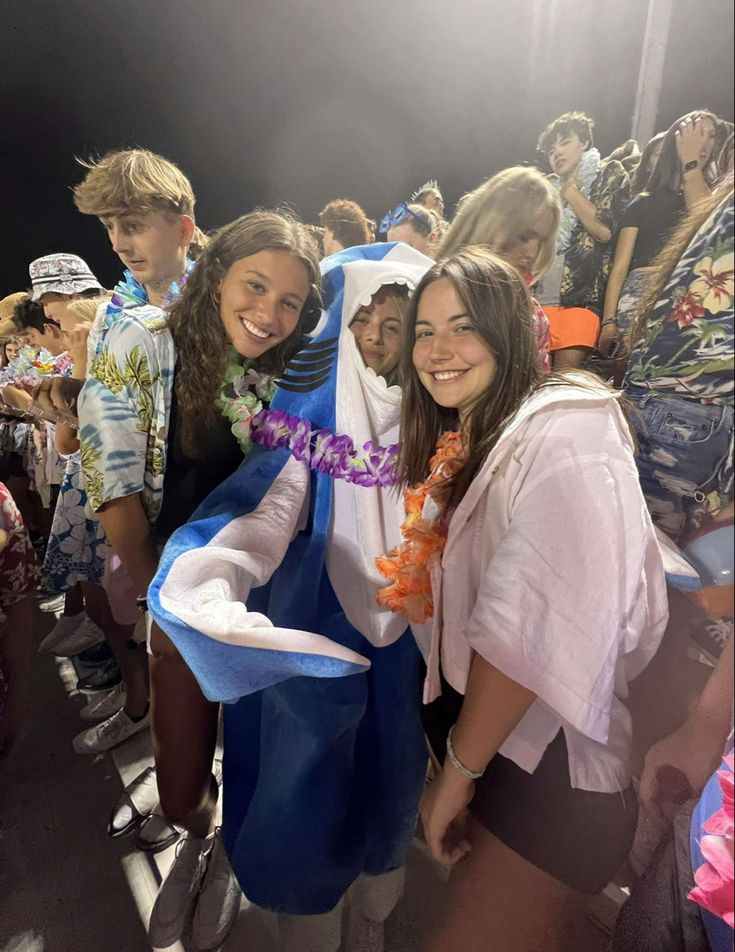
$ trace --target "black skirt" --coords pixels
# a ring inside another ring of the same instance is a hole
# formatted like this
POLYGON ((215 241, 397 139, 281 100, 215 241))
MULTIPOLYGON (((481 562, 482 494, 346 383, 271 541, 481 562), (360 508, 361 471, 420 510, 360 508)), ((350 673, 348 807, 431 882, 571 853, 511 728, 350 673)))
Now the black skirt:
MULTIPOLYGON (((501 754, 496 755, 477 784, 470 810, 475 819, 509 848, 556 879, 583 893, 596 894, 604 888, 626 861, 634 836, 637 820, 637 798, 632 788, 611 794, 574 789, 570 782, 567 745, 561 730, 545 752, 535 772, 531 775, 501 754)), ((448 732, 458 719, 463 697, 443 680, 441 697, 424 708, 424 727, 433 752, 443 763, 448 732)))

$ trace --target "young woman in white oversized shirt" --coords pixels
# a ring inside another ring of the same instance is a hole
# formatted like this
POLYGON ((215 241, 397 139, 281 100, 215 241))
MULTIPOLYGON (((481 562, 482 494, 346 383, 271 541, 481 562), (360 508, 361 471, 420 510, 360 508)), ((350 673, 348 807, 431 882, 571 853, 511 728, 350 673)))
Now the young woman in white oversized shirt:
POLYGON ((405 353, 400 468, 404 486, 431 488, 407 491, 406 543, 380 564, 394 583, 381 592, 381 603, 411 617, 428 667, 424 694, 427 736, 444 766, 423 797, 421 811, 427 841, 436 858, 453 866, 447 903, 425 952, 470 952, 590 949, 574 932, 582 927, 581 896, 600 891, 626 858, 638 813, 627 767, 631 721, 624 705, 628 682, 644 668, 656 650, 668 617, 663 567, 652 525, 638 484, 631 437, 616 394, 582 373, 546 379, 539 373, 528 290, 515 270, 487 251, 471 248, 435 264, 418 287, 406 321, 411 345, 405 353))

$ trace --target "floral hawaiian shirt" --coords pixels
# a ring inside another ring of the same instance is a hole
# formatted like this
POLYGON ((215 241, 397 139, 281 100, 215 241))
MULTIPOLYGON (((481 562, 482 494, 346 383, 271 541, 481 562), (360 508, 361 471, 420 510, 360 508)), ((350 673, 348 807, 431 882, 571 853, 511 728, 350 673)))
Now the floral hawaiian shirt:
POLYGON ((731 193, 701 227, 677 265, 648 322, 646 337, 632 354, 627 377, 629 385, 690 398, 705 403, 731 404, 735 388, 733 380, 735 338, 733 315, 734 223, 735 219, 733 197, 731 193))
POLYGON ((597 242, 578 221, 572 233, 569 247, 566 251, 560 291, 559 305, 566 308, 581 307, 600 313, 614 244, 614 235, 621 217, 630 201, 630 183, 628 175, 621 163, 614 159, 603 164, 591 187, 589 199, 595 206, 597 218, 612 231, 613 236, 609 242, 597 242))
POLYGON ((165 311, 148 304, 131 303, 123 306, 110 327, 106 329, 79 399, 79 438, 83 473, 90 504, 96 512, 107 502, 141 492, 144 510, 151 523, 155 523, 161 508, 175 359, 174 343, 166 322, 165 311))

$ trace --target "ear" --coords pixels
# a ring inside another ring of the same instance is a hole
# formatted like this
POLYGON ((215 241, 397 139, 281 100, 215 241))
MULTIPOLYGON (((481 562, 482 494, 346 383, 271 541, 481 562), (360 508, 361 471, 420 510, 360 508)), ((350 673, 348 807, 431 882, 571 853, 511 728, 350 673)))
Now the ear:
POLYGON ((188 247, 191 243, 193 237, 195 226, 193 218, 188 215, 180 215, 180 239, 182 246, 188 247))

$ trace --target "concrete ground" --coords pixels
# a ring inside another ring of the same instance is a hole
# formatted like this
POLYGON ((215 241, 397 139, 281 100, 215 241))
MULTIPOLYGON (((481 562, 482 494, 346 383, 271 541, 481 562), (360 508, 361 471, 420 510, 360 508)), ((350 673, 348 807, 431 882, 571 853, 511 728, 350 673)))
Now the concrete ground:
MULTIPOLYGON (((106 835, 107 819, 125 784, 152 761, 148 732, 141 733, 116 749, 113 756, 83 757, 72 752, 71 740, 84 726, 77 713, 87 699, 75 691, 76 674, 70 662, 35 653, 33 668, 33 705, 26 738, 8 761, 0 765, 0 952, 149 952, 145 927, 160 882, 174 857, 175 847, 153 857, 134 849, 132 838, 113 840, 106 835)), ((440 904, 444 881, 442 869, 430 859, 423 845, 417 840, 408 859, 406 894, 387 924, 386 952, 419 952, 429 921, 426 913, 440 904)), ((272 917, 243 903, 240 917, 227 943, 226 952, 276 952, 272 917)), ((621 896, 612 894, 595 902, 595 915, 609 926, 621 896)), ((37 614, 35 644, 53 624, 53 616, 37 614)), ((600 930, 599 945, 584 952, 602 952, 607 940, 600 930)), ((171 952, 185 952, 179 944, 171 952)))

